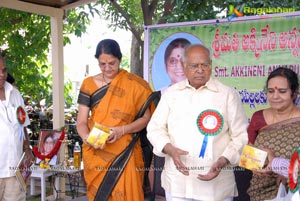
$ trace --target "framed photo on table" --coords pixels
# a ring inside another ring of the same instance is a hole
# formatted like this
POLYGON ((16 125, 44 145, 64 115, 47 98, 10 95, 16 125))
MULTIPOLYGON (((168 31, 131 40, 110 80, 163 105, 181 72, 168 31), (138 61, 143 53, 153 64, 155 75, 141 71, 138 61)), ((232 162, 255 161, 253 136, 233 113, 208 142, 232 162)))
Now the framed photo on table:
MULTIPOLYGON (((41 130, 40 133, 38 144, 38 151, 40 154, 40 155, 49 159, 49 165, 56 165, 58 162, 58 157, 57 153, 59 149, 61 142, 60 143, 61 136, 63 133, 62 131, 54 130, 41 130), (58 145, 59 143, 59 147, 58 145)), ((36 163, 38 164, 43 160, 37 156, 36 163)))

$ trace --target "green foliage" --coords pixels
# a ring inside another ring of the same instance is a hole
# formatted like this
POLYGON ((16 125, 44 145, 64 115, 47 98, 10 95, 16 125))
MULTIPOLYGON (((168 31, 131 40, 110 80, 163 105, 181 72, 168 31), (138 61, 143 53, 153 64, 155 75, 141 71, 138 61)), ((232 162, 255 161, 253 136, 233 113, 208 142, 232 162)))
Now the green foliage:
POLYGON ((171 13, 165 17, 168 23, 172 22, 172 23, 176 22, 197 21, 199 20, 214 19, 218 11, 214 11, 214 5, 216 5, 214 2, 209 0, 205 1, 191 0, 176 0, 176 5, 171 13))
MULTIPOLYGON (((129 24, 124 15, 122 15, 119 11, 114 5, 110 0, 102 0, 104 1, 99 1, 94 4, 94 6, 99 8, 101 10, 97 13, 103 18, 111 22, 110 26, 113 30, 117 30, 115 29, 118 28, 125 30, 129 30, 130 29, 129 24)), ((130 19, 130 21, 136 25, 140 25, 142 20, 143 20, 140 6, 139 5, 140 0, 125 0, 123 1, 117 2, 117 4, 122 10, 126 8, 126 14, 130 19)))
POLYGON ((70 80, 66 80, 64 86, 65 86, 64 90, 65 96, 65 107, 67 108, 71 108, 73 104, 73 98, 71 93, 72 91, 72 82, 70 80))
POLYGON ((130 71, 130 69, 129 58, 124 55, 123 54, 122 60, 120 65, 122 69, 124 69, 128 71, 130 71))
MULTIPOLYGON (((16 81, 15 85, 18 87, 23 96, 29 96, 34 103, 39 104, 41 100, 46 99, 46 106, 52 104, 52 70, 51 65, 49 62, 50 34, 50 17, 4 8, 0 8, 0 46, 6 59, 7 68, 14 77, 16 81)), ((79 37, 86 31, 86 28, 90 21, 88 17, 88 13, 84 11, 84 7, 74 9, 70 10, 66 13, 66 17, 64 23, 64 44, 70 43, 70 39, 67 36, 72 33, 79 37)), ((68 106, 72 104, 72 100, 69 95, 72 86, 70 82, 66 82, 64 88, 66 104, 68 106)), ((89 8, 92 10, 95 8, 91 7, 89 8)))
POLYGON ((133 31, 130 24, 133 24, 135 29, 139 30, 143 29, 147 17, 153 17, 149 21, 153 22, 150 24, 171 23, 193 21, 215 19, 218 14, 227 9, 231 5, 238 6, 243 4, 254 8, 271 7, 275 8, 278 7, 295 7, 296 10, 300 10, 300 0, 284 0, 280 1, 274 0, 254 0, 250 1, 246 0, 229 0, 225 1, 221 0, 164 0, 151 1, 141 0, 99 0, 94 6, 100 6, 101 10, 98 14, 111 22, 111 27, 115 29, 119 28, 133 31), (146 8, 146 11, 142 9, 142 3, 144 8, 146 8), (157 2, 157 5, 152 3, 157 2))
MULTIPOLYGON (((68 35, 73 34, 78 37, 81 37, 84 32, 85 34, 87 27, 87 25, 90 24, 89 13, 85 11, 85 7, 77 7, 79 8, 72 9, 67 11, 66 19, 65 20, 64 29, 65 39, 66 39, 68 35)), ((90 10, 89 12, 94 12, 92 11, 96 8, 90 7, 89 6, 90 10)))

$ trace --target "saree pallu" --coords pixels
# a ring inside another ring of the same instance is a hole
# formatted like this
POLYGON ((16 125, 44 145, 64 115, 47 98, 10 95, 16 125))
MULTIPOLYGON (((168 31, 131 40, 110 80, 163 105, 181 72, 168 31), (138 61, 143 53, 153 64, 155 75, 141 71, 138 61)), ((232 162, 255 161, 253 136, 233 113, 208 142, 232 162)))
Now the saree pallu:
MULTIPOLYGON (((269 148, 275 152, 276 157, 290 158, 293 151, 295 147, 299 147, 300 141, 300 117, 291 119, 276 123, 265 127, 260 130, 258 135, 254 144, 255 147, 261 148, 265 147, 269 148)), ((279 185, 277 181, 279 175, 273 174, 269 176, 260 177, 254 174, 249 188, 248 193, 251 201, 263 201, 267 199, 272 199, 276 197, 279 185)))
MULTIPOLYGON (((111 127, 125 125, 131 123, 140 109, 151 93, 152 91, 147 82, 141 78, 126 71, 121 70, 111 83, 106 94, 92 110, 91 116, 89 120, 89 128, 91 129, 95 122, 111 127)), ((125 149, 132 140, 132 134, 126 134, 112 144, 107 143, 103 150, 95 149, 89 146, 83 145, 84 175, 87 187, 87 194, 90 201, 93 200, 102 181, 107 171, 120 171, 118 170, 111 170, 109 167, 113 159, 125 149)), ((143 187, 144 165, 142 151, 140 141, 138 141, 133 149, 133 152, 119 180, 113 190, 109 200, 113 201, 118 200, 126 201, 139 200, 144 201, 143 187)), ((86 93, 90 94, 97 90, 92 81, 85 83, 84 81, 81 91, 85 91, 86 93)), ((154 111, 154 106, 152 106, 150 111, 154 111)))

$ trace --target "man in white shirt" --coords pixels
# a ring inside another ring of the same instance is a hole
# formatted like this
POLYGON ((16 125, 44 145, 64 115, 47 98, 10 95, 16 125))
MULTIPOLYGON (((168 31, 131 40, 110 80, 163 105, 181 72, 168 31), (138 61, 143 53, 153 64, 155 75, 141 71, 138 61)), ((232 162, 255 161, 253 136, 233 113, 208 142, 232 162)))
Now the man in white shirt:
POLYGON ((147 127, 147 136, 153 146, 154 153, 159 156, 165 157, 165 165, 162 174, 162 187, 165 189, 167 201, 176 200, 212 200, 219 201, 230 200, 237 195, 237 190, 233 171, 233 167, 238 164, 241 152, 244 145, 248 143, 247 130, 248 123, 239 95, 234 89, 223 84, 211 76, 212 70, 212 61, 210 55, 210 51, 205 47, 199 44, 195 44, 190 46, 185 50, 183 58, 184 71, 187 79, 170 86, 162 96, 160 101, 147 127))
POLYGON ((25 126, 29 125, 30 122, 27 114, 24 108, 24 102, 18 90, 8 82, 6 81, 7 77, 7 70, 4 59, 0 53, 0 137, 0 162, 0 201, 26 201, 26 192, 22 190, 20 185, 17 180, 14 172, 20 159, 23 152, 23 144, 25 149, 27 157, 33 157, 33 156, 29 147, 29 142, 25 126))

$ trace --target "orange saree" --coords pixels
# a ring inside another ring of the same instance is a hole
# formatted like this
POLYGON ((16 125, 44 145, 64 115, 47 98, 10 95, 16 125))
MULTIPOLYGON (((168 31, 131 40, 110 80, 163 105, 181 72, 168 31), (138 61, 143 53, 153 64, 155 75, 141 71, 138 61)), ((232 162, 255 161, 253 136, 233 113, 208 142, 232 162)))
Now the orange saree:
MULTIPOLYGON (((111 83, 106 94, 93 109, 89 121, 90 130, 95 122, 111 127, 114 126, 121 126, 132 122, 140 109, 152 91, 147 82, 143 80, 143 79, 124 70, 121 70, 111 83)), ((87 187, 87 192, 89 200, 93 200, 102 181, 107 171, 119 171, 117 170, 110 170, 109 167, 113 159, 125 149, 131 141, 133 135, 129 134, 126 134, 113 144, 107 144, 103 150, 95 149, 89 146, 83 145, 84 175, 87 187)), ((143 187, 143 179, 144 173, 143 169, 144 165, 142 151, 139 140, 133 148, 133 152, 126 166, 109 199, 110 201, 119 200, 125 201, 140 200, 144 200, 143 187)), ((82 85, 81 90, 90 95, 98 89, 92 79, 87 78, 82 85)))

